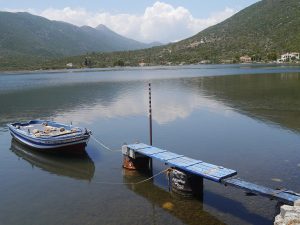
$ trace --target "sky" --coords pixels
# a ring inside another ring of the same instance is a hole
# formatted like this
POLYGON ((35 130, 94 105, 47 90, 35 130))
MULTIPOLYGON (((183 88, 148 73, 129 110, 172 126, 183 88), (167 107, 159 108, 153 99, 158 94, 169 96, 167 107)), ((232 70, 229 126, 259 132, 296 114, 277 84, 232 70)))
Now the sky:
POLYGON ((210 26, 218 23, 233 15, 244 8, 260 0, 184 0, 161 0, 157 1, 147 0, 72 0, 25 0, 0 0, 0 11, 7 11, 14 12, 25 11, 37 15, 45 17, 51 20, 57 20, 67 22, 79 26, 87 25, 93 27, 103 24, 118 33, 127 37, 143 42, 149 43, 154 41, 158 41, 164 43, 178 41, 191 36, 210 26))

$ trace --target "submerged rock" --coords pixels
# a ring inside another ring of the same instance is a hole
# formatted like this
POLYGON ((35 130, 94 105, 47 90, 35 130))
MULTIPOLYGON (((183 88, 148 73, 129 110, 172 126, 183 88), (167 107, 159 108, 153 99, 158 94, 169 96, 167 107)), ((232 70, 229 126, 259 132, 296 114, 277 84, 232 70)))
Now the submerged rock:
POLYGON ((278 178, 272 178, 271 180, 275 182, 282 182, 282 180, 278 178))
POLYGON ((169 210, 173 210, 174 206, 174 204, 170 202, 165 202, 162 206, 162 208, 169 210))

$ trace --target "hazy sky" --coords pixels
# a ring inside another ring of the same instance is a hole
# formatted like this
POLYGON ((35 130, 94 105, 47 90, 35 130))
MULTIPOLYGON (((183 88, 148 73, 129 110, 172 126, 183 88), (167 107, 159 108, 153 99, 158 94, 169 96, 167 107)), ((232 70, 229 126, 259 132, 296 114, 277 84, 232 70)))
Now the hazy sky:
POLYGON ((94 27, 100 24, 104 24, 113 30, 121 34, 134 39, 145 42, 150 42, 154 41, 167 42, 180 40, 193 35, 210 26, 222 21, 242 9, 260 0, 197 0, 163 0, 159 1, 143 0, 108 0, 104 1, 100 0, 43 0, 10 0, 8 1, 0 0, 0 10, 5 11, 25 11, 48 18, 48 19, 65 21, 79 26, 86 25, 94 27))

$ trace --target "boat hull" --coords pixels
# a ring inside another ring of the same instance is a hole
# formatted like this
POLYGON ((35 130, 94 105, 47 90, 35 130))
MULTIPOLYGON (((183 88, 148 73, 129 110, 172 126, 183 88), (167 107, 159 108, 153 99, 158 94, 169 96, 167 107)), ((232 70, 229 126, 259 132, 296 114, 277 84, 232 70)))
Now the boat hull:
POLYGON ((77 152, 84 151, 88 141, 90 137, 90 133, 89 132, 83 133, 84 132, 71 136, 70 135, 66 137, 63 136, 55 138, 36 138, 31 135, 31 136, 24 133, 14 127, 12 123, 8 125, 12 137, 20 143, 31 148, 36 149, 43 151, 59 151, 57 150, 66 151, 72 151, 77 152))

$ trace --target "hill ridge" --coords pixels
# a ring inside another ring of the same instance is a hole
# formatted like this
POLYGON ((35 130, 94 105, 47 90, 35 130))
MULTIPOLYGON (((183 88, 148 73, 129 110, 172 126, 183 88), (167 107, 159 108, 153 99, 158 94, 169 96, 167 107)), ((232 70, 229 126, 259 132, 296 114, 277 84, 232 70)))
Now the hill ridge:
MULTIPOLYGON (((242 10, 231 17, 220 23, 210 27, 187 39, 174 43, 148 49, 126 52, 119 52, 103 54, 97 54, 91 57, 92 67, 114 66, 118 62, 124 62, 124 65, 134 66, 143 65, 174 65, 204 63, 230 63, 239 62, 241 56, 249 55, 255 61, 273 61, 280 57, 281 54, 288 52, 300 52, 300 0, 262 0, 242 10)), ((79 66, 83 56, 79 56, 66 59, 76 62, 79 66)))
POLYGON ((206 29, 191 37, 176 43, 171 43, 166 45, 145 49, 130 51, 118 51, 110 53, 90 53, 42 63, 36 63, 42 68, 64 68, 67 63, 72 62, 75 67, 82 67, 85 59, 89 58, 89 66, 94 67, 128 66, 151 65, 174 65, 204 63, 231 63, 238 62, 241 56, 249 55, 254 61, 274 61, 282 54, 288 52, 300 52, 300 0, 262 0, 244 9, 222 22, 206 29))
POLYGON ((105 29, 97 29, 87 26, 79 27, 75 25, 60 21, 51 20, 25 12, 17 12, 15 13, 0 11, 0 30, 1 34, 0 43, 0 56, 4 57, 11 56, 24 56, 26 57, 35 56, 48 58, 83 54, 87 52, 104 52, 139 49, 149 47, 149 45, 122 36, 111 30, 105 26, 105 29))

